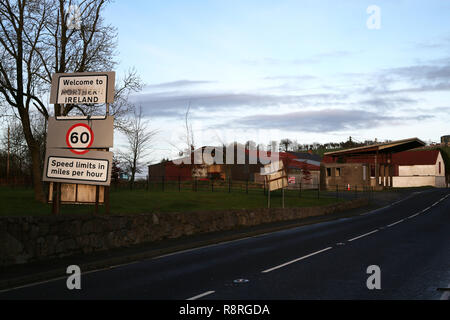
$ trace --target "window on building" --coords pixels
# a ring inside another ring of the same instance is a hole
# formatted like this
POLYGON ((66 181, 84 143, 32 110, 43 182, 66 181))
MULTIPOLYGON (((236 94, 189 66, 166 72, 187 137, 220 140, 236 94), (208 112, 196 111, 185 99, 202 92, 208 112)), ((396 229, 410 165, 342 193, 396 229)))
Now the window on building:
POLYGON ((363 180, 364 182, 367 178, 367 167, 365 166, 363 166, 363 180))
POLYGON ((372 165, 370 167, 370 173, 371 177, 375 177, 375 167, 376 166, 372 165))
POLYGON ((336 168, 336 176, 341 176, 341 168, 336 168))
POLYGON ((330 177, 331 175, 331 168, 326 168, 327 177, 330 177))
POLYGON ((439 174, 441 174, 441 162, 439 162, 439 174))

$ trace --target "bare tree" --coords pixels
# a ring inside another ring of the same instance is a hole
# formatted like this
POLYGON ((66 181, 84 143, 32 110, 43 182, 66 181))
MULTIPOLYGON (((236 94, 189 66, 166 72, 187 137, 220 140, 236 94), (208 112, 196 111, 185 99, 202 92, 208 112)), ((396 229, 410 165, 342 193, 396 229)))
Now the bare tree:
POLYGON ((32 172, 36 200, 45 201, 43 189, 41 182, 40 153, 39 143, 33 135, 30 118, 30 108, 36 103, 42 112, 43 104, 36 95, 39 85, 38 77, 40 66, 38 55, 43 44, 39 42, 52 6, 48 1, 19 1, 0 0, 0 92, 7 103, 16 109, 20 117, 24 136, 31 154, 33 166, 32 172))
POLYGON ((134 111, 132 117, 128 122, 127 130, 123 130, 128 142, 125 152, 119 152, 121 161, 125 166, 127 170, 131 173, 130 185, 133 189, 136 173, 142 173, 141 164, 141 160, 149 155, 152 141, 158 130, 149 130, 150 122, 144 118, 141 106, 139 109, 134 111))
MULTIPOLYGON (((10 173, 15 176, 23 175, 30 176, 32 175, 32 164, 30 151, 24 138, 22 124, 19 118, 13 115, 8 117, 8 121, 5 126, 4 130, 0 139, 3 151, 7 155, 6 162, 0 164, 0 168, 9 161, 10 173)), ((33 112, 30 117, 30 119, 33 135, 40 146, 40 150, 44 150, 45 138, 45 119, 37 112, 33 112)), ((2 174, 5 172, 3 169, 2 174)))
POLYGON ((282 150, 286 152, 289 151, 289 148, 293 143, 290 139, 286 138, 287 139, 282 139, 280 142, 280 147, 282 147, 282 150))
MULTIPOLYGON (((134 93, 138 92, 142 89, 144 85, 141 79, 137 73, 136 69, 132 68, 125 73, 121 78, 116 80, 114 103, 110 107, 110 115, 114 116, 114 128, 123 131, 126 129, 128 120, 127 118, 129 114, 134 112, 134 106, 130 101, 130 96, 134 93)), ((80 108, 74 109, 74 112, 85 116, 104 115, 104 107, 97 105, 84 105, 80 108)))
POLYGON ((185 132, 186 150, 186 154, 190 154, 195 148, 194 134, 193 132, 192 125, 189 119, 189 115, 191 106, 191 102, 189 100, 189 104, 185 114, 185 126, 186 134, 185 132))
POLYGON ((192 155, 192 153, 195 149, 194 133, 190 119, 191 100, 189 103, 185 113, 184 120, 184 133, 177 138, 180 140, 175 143, 169 140, 168 142, 170 145, 178 150, 178 156, 183 157, 187 157, 192 155), (182 145, 182 147, 179 146, 182 145))
MULTIPOLYGON (((33 182, 36 200, 45 201, 44 191, 41 182, 41 157, 40 144, 34 136, 30 118, 31 108, 35 108, 47 119, 51 112, 45 102, 48 94, 53 73, 96 71, 110 71, 116 66, 114 61, 117 35, 116 29, 104 23, 102 15, 108 0, 82 0, 77 6, 79 25, 74 27, 68 23, 73 17, 69 9, 75 4, 70 0, 0 0, 0 92, 2 105, 7 104, 15 109, 20 118, 25 139, 31 155, 33 182)), ((117 88, 116 93, 117 104, 112 107, 113 113, 122 114, 130 107, 125 102, 130 92, 142 86, 135 72, 131 72, 123 78, 122 88, 117 88)), ((53 110, 54 116, 67 115, 73 110, 83 113, 95 111, 95 106, 61 105, 55 104, 53 110)))

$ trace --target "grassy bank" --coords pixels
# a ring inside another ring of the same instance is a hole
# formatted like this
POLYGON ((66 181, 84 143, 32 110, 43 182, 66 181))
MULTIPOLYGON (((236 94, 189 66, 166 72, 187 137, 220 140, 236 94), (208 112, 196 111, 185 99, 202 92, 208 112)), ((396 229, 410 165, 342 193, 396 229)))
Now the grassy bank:
MULTIPOLYGON (((223 191, 218 192, 201 191, 195 192, 187 190, 179 192, 175 191, 119 190, 112 190, 110 194, 112 214, 131 214, 148 213, 156 211, 161 212, 195 211, 262 208, 267 207, 267 198, 262 191, 245 193, 237 191, 230 193, 223 191)), ((51 213, 51 205, 35 202, 32 189, 0 187, 0 216, 37 215, 45 215, 51 213)), ((322 194, 320 198, 317 197, 317 191, 303 191, 300 198, 298 191, 285 191, 285 207, 305 207, 326 205, 342 201, 322 194)), ((95 207, 87 205, 62 205, 62 214, 86 213, 93 213, 95 207)), ((282 202, 281 191, 271 192, 271 207, 281 207, 282 202)), ((100 214, 104 209, 100 207, 100 214)))

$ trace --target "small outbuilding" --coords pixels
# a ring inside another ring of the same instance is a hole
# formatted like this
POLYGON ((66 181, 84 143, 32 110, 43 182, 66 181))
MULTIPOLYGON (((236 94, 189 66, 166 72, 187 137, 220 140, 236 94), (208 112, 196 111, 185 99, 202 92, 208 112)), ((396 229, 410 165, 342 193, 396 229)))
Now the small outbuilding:
POLYGON ((432 150, 417 150, 398 153, 393 155, 393 161, 395 170, 393 180, 393 187, 416 187, 423 186, 446 187, 446 167, 441 153, 439 149, 432 150))

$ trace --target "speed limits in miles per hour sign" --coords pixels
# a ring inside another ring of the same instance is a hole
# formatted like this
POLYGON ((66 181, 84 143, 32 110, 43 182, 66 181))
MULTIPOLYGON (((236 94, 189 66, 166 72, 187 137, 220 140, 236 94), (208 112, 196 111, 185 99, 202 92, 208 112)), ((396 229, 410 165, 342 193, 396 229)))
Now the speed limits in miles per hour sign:
POLYGON ((87 153, 92 145, 94 141, 94 134, 90 126, 86 124, 82 123, 77 123, 70 127, 66 135, 66 143, 71 152, 79 155, 87 153))
POLYGON ((113 147, 113 116, 107 116, 105 117, 97 116, 95 117, 65 117, 49 118, 48 127, 47 146, 43 178, 44 181, 66 183, 100 185, 107 186, 110 182, 111 167, 112 159, 112 153, 99 150, 113 147))

